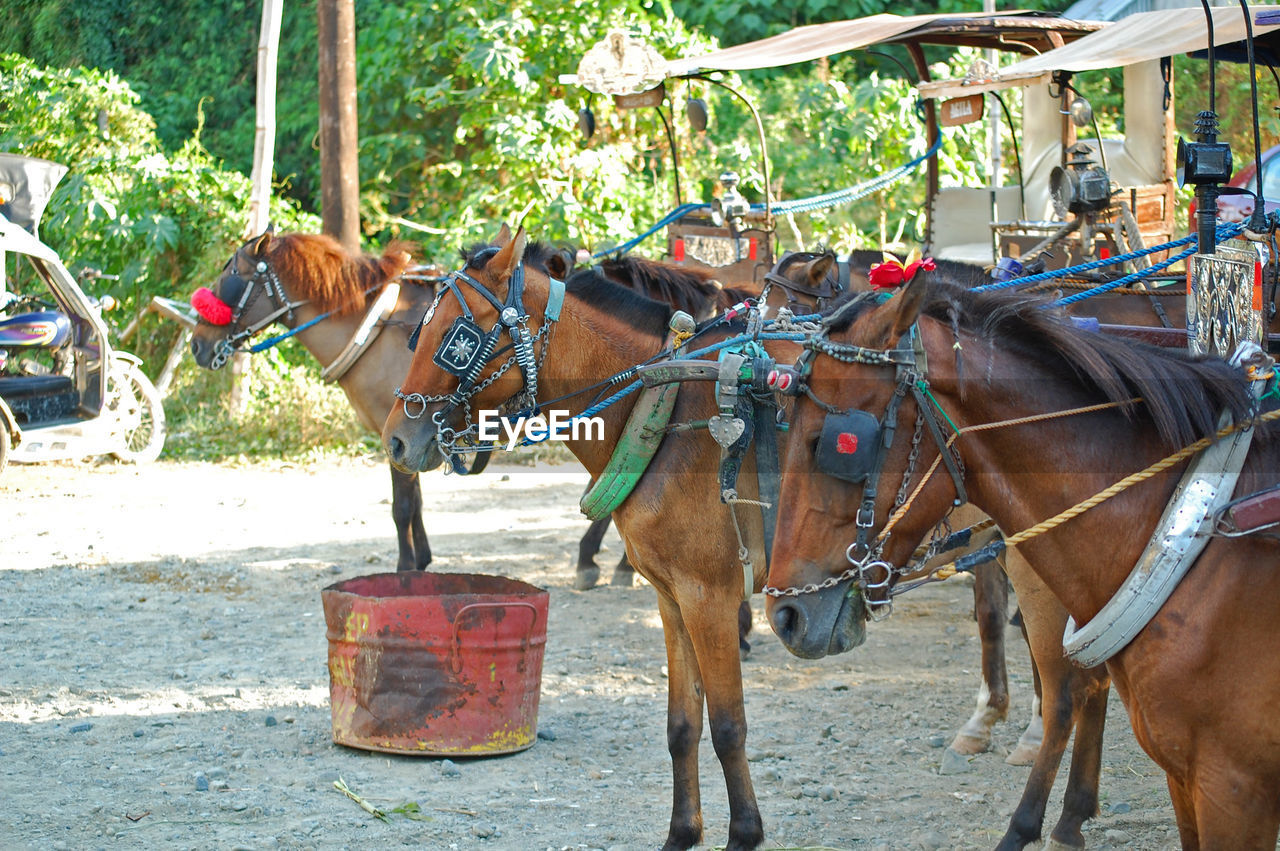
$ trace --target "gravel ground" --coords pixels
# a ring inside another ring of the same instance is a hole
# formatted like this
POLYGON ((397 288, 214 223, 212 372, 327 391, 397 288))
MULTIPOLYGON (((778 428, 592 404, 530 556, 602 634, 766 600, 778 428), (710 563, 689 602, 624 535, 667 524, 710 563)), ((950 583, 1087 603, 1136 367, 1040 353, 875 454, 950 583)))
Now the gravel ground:
MULTIPOLYGON (((0 848, 123 848, 653 848, 665 838, 671 783, 665 744, 665 656, 652 588, 572 590, 572 556, 585 525, 576 507, 586 476, 577 466, 494 468, 477 478, 423 477, 436 569, 505 575, 546 587, 551 593, 537 744, 507 757, 448 760, 372 753, 332 744, 321 588, 344 578, 395 569, 386 467, 374 458, 302 467, 278 463, 10 466, 0 480, 0 848), (389 816, 377 820, 333 788, 338 780, 389 816)), ((758 597, 753 652, 745 667, 751 768, 771 848, 990 848, 1002 834, 1028 772, 1005 764, 1030 705, 1031 682, 1025 647, 1011 647, 1012 719, 996 728, 993 751, 966 760, 949 755, 944 745, 972 709, 979 654, 969 585, 958 579, 912 593, 855 653, 812 662, 791 657, 767 629, 758 597)), ((1137 747, 1118 699, 1112 698, 1104 756, 1101 815, 1085 828, 1090 848, 1178 847, 1163 774, 1137 747)), ((727 840, 727 802, 714 753, 704 732, 701 767, 707 847, 727 840)), ((1065 765, 1049 808, 1051 824, 1060 809, 1065 765)), ((613 536, 605 560, 621 554, 613 536)))

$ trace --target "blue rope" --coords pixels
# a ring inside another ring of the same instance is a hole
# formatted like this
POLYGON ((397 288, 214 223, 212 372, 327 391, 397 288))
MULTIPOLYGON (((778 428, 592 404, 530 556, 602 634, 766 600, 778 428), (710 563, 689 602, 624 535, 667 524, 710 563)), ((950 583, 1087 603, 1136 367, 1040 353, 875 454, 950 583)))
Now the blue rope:
POLYGON ((270 348, 331 316, 336 311, 330 311, 314 318, 292 329, 285 333, 272 337, 252 346, 247 350, 251 353, 256 353, 266 349, 270 348))
MULTIPOLYGON (((879 176, 863 183, 821 195, 770 204, 771 211, 780 214, 808 212, 849 203, 859 200, 901 179, 938 152, 944 137, 940 134, 931 147, 918 157, 879 176)), ((692 211, 709 209, 710 205, 689 203, 677 207, 644 232, 615 247, 597 252, 591 256, 593 260, 610 255, 627 253, 651 235, 692 211)), ((753 211, 763 211, 766 207, 761 202, 750 205, 753 211)))
POLYGON ((1133 273, 1121 278, 1057 300, 1045 306, 1066 306, 1109 291, 1146 277, 1196 253, 1198 246, 1194 246, 1168 259, 1143 270, 1133 273))
MULTIPOLYGON (((1171 248, 1175 248, 1197 240, 1197 235, 1193 234, 1165 244, 1151 247, 1108 258, 1092 261, 1061 269, 1048 271, 1032 275, 975 287, 971 291, 978 292, 1024 286, 1046 280, 1050 280, 1125 262, 1128 260, 1149 255, 1171 248)), ((1218 225, 1217 239, 1225 239, 1237 235, 1243 230, 1243 226, 1237 223, 1218 225)), ((1160 268, 1165 268, 1170 263, 1166 263, 1160 268)))

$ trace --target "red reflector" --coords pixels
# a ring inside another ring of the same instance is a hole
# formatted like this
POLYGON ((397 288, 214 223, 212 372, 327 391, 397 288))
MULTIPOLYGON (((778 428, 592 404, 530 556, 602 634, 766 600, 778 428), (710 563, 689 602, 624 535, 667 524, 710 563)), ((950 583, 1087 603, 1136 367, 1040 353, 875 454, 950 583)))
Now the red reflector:
POLYGON ((685 246, 683 238, 674 240, 673 257, 676 262, 684 262, 685 258, 685 246))
POLYGON ((789 389, 793 382, 793 376, 788 373, 783 373, 777 376, 776 386, 778 390, 784 392, 789 389))
POLYGON ((779 383, 779 372, 775 369, 768 372, 766 379, 766 385, 771 388, 777 387, 779 383))
POLYGON ((1108 246, 1100 246, 1099 251, 1099 259, 1107 259, 1111 257, 1111 252, 1108 246))
POLYGON ((836 450, 839 454, 854 454, 857 450, 858 440, 857 435, 850 433, 841 433, 837 435, 836 450))
POLYGON ((1262 266, 1260 261, 1255 261, 1254 270, 1254 281, 1253 290, 1252 309, 1258 311, 1262 310, 1262 266))
POLYGON ((753 261, 758 260, 758 242, 757 238, 749 238, 749 258, 753 261))

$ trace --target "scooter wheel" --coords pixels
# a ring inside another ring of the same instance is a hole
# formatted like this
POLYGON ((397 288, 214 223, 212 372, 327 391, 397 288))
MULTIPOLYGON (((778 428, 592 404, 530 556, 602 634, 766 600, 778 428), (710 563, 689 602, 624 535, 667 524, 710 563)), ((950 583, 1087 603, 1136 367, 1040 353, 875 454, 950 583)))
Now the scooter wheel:
POLYGON ((139 463, 154 461, 162 451, 166 435, 165 416, 160 395, 150 380, 137 368, 128 368, 117 378, 119 385, 116 389, 116 396, 112 404, 116 414, 128 423, 123 434, 123 446, 112 453, 116 458, 126 462, 139 463))

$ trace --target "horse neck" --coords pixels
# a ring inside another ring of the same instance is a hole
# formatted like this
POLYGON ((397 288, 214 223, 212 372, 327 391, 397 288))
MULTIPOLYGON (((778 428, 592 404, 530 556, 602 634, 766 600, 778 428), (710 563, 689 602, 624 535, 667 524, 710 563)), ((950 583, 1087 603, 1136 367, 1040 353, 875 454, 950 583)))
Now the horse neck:
MULTIPOLYGON (((329 316, 295 335, 301 343, 320 363, 322 367, 327 366, 337 358, 357 329, 364 316, 364 310, 337 316, 329 316)), ((287 314, 276 321, 282 324, 291 330, 304 325, 325 313, 310 301, 306 301, 294 309, 291 321, 287 314)), ((303 300, 307 296, 293 283, 281 279, 282 288, 290 302, 303 300)))
MULTIPOLYGON (((1125 420, 1120 411, 1104 411, 966 433, 956 441, 966 468, 965 484, 970 502, 988 513, 1008 536, 1019 533, 1088 498, 1168 454, 1149 427, 1125 420)), ((1118 588, 1139 557, 1185 466, 1179 465, 1020 545, 1019 550, 1079 623, 1092 618, 1118 588)), ((983 339, 963 338, 963 394, 955 379, 950 332, 938 324, 927 330, 922 322, 922 331, 934 339, 930 352, 948 352, 930 358, 930 370, 949 375, 929 380, 942 407, 961 428, 1063 411, 1089 404, 1046 371, 1032 368, 983 339)))
MULTIPOLYGON (((560 320, 553 330, 550 345, 539 379, 539 396, 543 399, 555 399, 582 390, 647 360, 661 350, 664 339, 639 330, 570 293, 566 297, 560 320)), ((634 393, 607 408, 599 414, 604 424, 604 440, 570 440, 565 444, 594 478, 603 470, 621 436, 638 395, 634 393)), ((591 405, 598 391, 590 391, 554 404, 556 409, 575 416, 591 405)), ((607 389, 602 395, 608 396, 625 386, 626 382, 607 389)))

